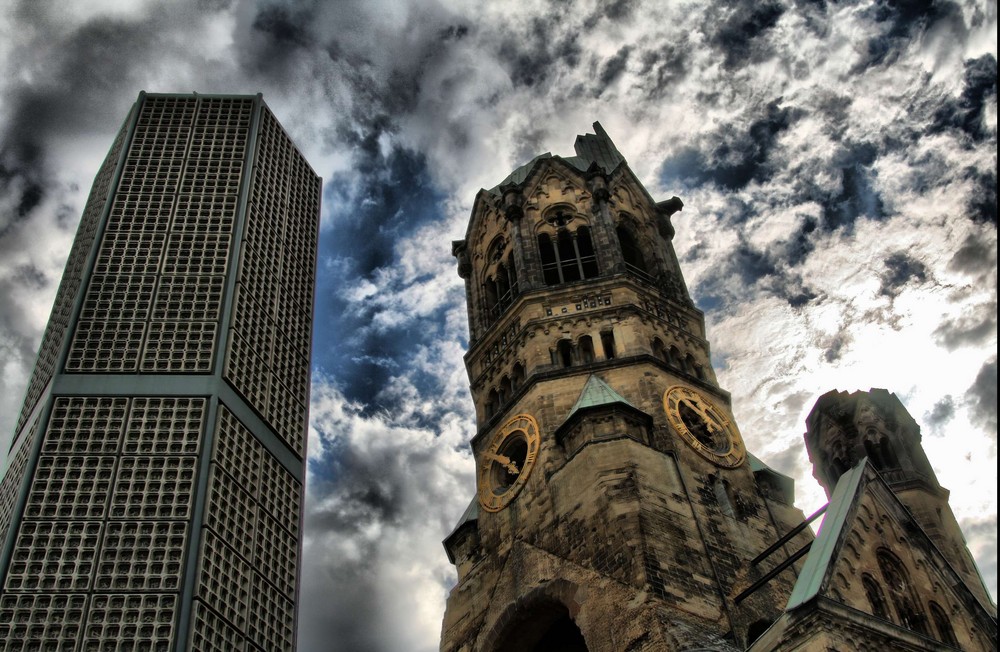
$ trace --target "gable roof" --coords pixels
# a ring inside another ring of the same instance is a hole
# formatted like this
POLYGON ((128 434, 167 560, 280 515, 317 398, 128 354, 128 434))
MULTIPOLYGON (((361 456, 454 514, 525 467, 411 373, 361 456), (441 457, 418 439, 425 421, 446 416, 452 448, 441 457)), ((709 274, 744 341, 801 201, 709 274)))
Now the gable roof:
POLYGON ((590 375, 578 399, 567 415, 566 422, 579 411, 589 408, 607 405, 620 404, 636 409, 629 401, 624 398, 598 377, 594 375, 590 375))
MULTIPOLYGON (((840 561, 852 557, 846 547, 853 531, 863 526, 859 525, 861 505, 863 501, 872 500, 886 512, 887 516, 906 531, 906 545, 919 550, 926 560, 922 571, 932 578, 940 578, 942 586, 951 588, 958 603, 964 605, 973 619, 984 618, 995 622, 989 607, 974 594, 928 536, 910 512, 865 457, 857 465, 842 475, 835 488, 824 520, 786 605, 786 612, 794 610, 808 603, 818 596, 835 599, 830 593, 833 586, 832 578, 840 561)), ((892 550, 900 544, 886 541, 892 550)))

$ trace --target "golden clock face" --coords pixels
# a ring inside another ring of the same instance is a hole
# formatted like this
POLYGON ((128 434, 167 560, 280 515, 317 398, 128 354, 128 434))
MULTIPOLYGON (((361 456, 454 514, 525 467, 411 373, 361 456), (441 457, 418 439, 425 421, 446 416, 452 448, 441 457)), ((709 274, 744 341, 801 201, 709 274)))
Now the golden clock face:
POLYGON ((693 389, 678 385, 670 388, 665 392, 663 400, 665 412, 671 425, 686 442, 703 457, 719 466, 730 468, 738 467, 745 460, 746 450, 739 432, 736 426, 723 410, 715 406, 709 399, 693 389))
POLYGON ((513 500, 523 487, 536 461, 540 445, 540 437, 537 422, 529 415, 521 414, 510 419, 495 433, 478 461, 478 493, 481 507, 488 512, 496 512, 504 508, 513 500))

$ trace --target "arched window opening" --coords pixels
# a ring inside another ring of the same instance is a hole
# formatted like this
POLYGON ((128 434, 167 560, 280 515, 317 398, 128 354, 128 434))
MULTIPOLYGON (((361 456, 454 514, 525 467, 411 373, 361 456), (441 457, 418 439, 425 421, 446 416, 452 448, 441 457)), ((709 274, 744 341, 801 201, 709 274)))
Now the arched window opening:
POLYGON ((955 647, 960 647, 947 614, 937 603, 929 602, 929 609, 938 633, 938 640, 948 645, 955 647))
POLYGON ((919 604, 912 591, 906 570, 901 561, 888 550, 878 550, 877 559, 883 579, 893 603, 901 625, 911 630, 925 635, 927 634, 926 617, 919 609, 919 604))
POLYGON ((562 282, 572 282, 580 280, 584 277, 580 263, 575 238, 566 230, 561 230, 557 237, 557 254, 560 261, 560 272, 562 282))
POLYGON ((712 475, 712 483, 713 493, 719 506, 721 511, 726 515, 731 517, 735 517, 735 511, 729 496, 729 492, 724 480, 717 475, 712 475))
POLYGON ((543 274, 543 279, 546 285, 555 285, 562 282, 559 268, 559 264, 551 238, 548 234, 542 234, 538 236, 538 243, 543 274))
POLYGON ((619 224, 616 230, 622 254, 627 271, 643 279, 649 279, 649 271, 646 262, 636 238, 629 228, 619 224))
POLYGON ((512 381, 506 374, 501 380, 498 394, 499 402, 500 406, 509 401, 512 396, 512 381))
POLYGON ((498 298, 498 304, 501 309, 510 304, 510 286, 507 268, 504 263, 500 263, 497 268, 496 291, 498 298))
POLYGON ((486 416, 487 419, 491 418, 496 412, 499 406, 499 396, 497 391, 494 389, 489 392, 485 406, 486 416))
POLYGON ((564 368, 572 366, 573 359, 572 352, 572 345, 570 341, 563 339, 565 340, 560 340, 557 346, 557 355, 558 363, 564 368))
POLYGON ((581 362, 585 364, 593 363, 595 359, 595 355, 593 343, 591 336, 585 335, 580 338, 578 346, 580 354, 581 362))
POLYGON ((496 652, 588 652, 587 644, 580 629, 573 621, 567 608, 560 604, 533 605, 531 609, 525 609, 526 617, 513 620, 508 627, 506 633, 492 649, 496 652))
POLYGON ((576 231, 577 247, 580 257, 580 263, 584 279, 594 278, 598 275, 598 271, 597 261, 590 233, 589 228, 585 227, 581 227, 576 231))
POLYGON ((654 338, 651 345, 653 356, 669 364, 669 359, 668 354, 662 342, 659 338, 654 338))
POLYGON ((872 442, 871 440, 865 439, 863 443, 866 455, 876 469, 881 470, 884 468, 881 457, 881 452, 877 445, 872 442))
POLYGON ((596 257, 588 227, 581 226, 574 232, 564 229, 560 230, 554 243, 550 235, 541 233, 538 237, 538 243, 544 282, 548 285, 573 282, 598 276, 596 257))
POLYGON ((492 315, 496 310, 498 299, 498 291, 496 281, 493 277, 488 277, 485 282, 484 285, 485 300, 487 309, 492 315))
POLYGON ((870 606, 872 615, 883 620, 890 620, 888 609, 880 587, 871 576, 866 574, 862 576, 862 584, 870 606))
POLYGON ((668 350, 668 364, 673 367, 677 369, 682 369, 681 359, 682 360, 680 352, 676 346, 671 346, 668 350))
POLYGON ((706 378, 704 369, 703 365, 695 364, 694 369, 696 377, 700 380, 704 381, 706 378))
POLYGON ((514 367, 512 371, 511 382, 512 389, 516 390, 523 385, 525 377, 524 365, 519 362, 514 367))
POLYGON ((684 360, 684 368, 687 373, 691 375, 697 375, 697 363, 692 354, 688 353, 684 360))
POLYGON ((885 468, 892 469, 899 468, 899 464, 898 459, 888 437, 882 437, 879 447, 880 448, 881 456, 885 468))
POLYGON ((616 349, 613 331, 609 330, 600 332, 600 336, 605 359, 614 359, 616 356, 616 349))

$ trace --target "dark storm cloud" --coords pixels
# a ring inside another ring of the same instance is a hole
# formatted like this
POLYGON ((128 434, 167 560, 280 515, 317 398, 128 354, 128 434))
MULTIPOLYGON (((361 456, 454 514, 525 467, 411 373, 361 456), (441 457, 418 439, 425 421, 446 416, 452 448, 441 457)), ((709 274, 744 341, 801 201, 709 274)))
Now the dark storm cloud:
POLYGON ((984 110, 990 97, 996 98, 997 90, 997 61, 993 55, 988 54, 976 59, 970 59, 965 62, 963 91, 958 99, 948 98, 936 111, 930 129, 930 133, 938 133, 949 128, 960 129, 975 141, 981 141, 989 137, 989 132, 984 123, 984 110))
MULTIPOLYGON (((332 267, 321 270, 321 280, 328 280, 333 287, 339 279, 364 279, 377 284, 384 282, 380 273, 398 264, 398 245, 422 225, 439 218, 441 195, 430 183, 424 157, 409 150, 394 148, 384 157, 378 143, 380 132, 374 129, 355 143, 356 167, 349 177, 336 175, 327 184, 324 201, 347 201, 354 209, 336 221, 334 229, 325 229, 321 235, 320 252, 322 258, 336 261, 332 267)), ((391 377, 399 373, 401 366, 407 366, 421 346, 441 336, 443 315, 383 328, 375 327, 372 322, 378 311, 389 309, 378 302, 358 302, 341 292, 317 296, 317 317, 340 336, 336 346, 316 351, 316 364, 322 369, 335 370, 349 400, 362 402, 371 411, 394 408, 384 404, 382 390, 391 377)), ((379 291, 403 289, 395 286, 379 291)))
POLYGON ((870 169, 861 162, 841 168, 841 183, 840 192, 834 195, 821 191, 817 192, 817 199, 822 207, 822 225, 827 232, 840 228, 844 228, 851 233, 854 224, 859 218, 882 219, 885 215, 883 200, 872 186, 870 169))
POLYGON ((623 46, 616 54, 603 63, 598 78, 599 86, 595 92, 595 96, 600 96, 605 88, 614 82, 625 70, 631 51, 630 46, 623 46))
POLYGON ((511 80, 515 86, 533 87, 543 83, 561 66, 573 68, 579 65, 583 51, 579 41, 579 32, 572 29, 559 31, 556 27, 565 17, 553 16, 534 17, 515 33, 508 34, 501 44, 497 53, 499 60, 507 70, 511 80))
POLYGON ((946 319, 933 331, 938 343, 951 351, 963 346, 979 346, 987 343, 991 338, 995 338, 997 331, 997 304, 995 299, 991 302, 980 304, 960 315, 946 319))
POLYGON ((8 111, 0 133, 0 195, 16 197, 14 214, 0 215, 0 235, 12 224, 29 217, 53 185, 48 146, 50 139, 71 133, 97 129, 108 130, 109 125, 122 120, 124 103, 108 99, 121 96, 120 89, 128 88, 133 79, 131 70, 143 49, 157 40, 157 33, 150 24, 94 19, 55 43, 43 44, 44 74, 31 76, 32 81, 20 81, 11 90, 5 101, 8 111))
POLYGON ((955 404, 952 396, 945 396, 935 404, 930 412, 924 415, 923 421, 928 425, 932 427, 940 427, 951 421, 955 414, 955 404))
POLYGON ((997 434, 997 358, 994 356, 983 364, 973 384, 967 391, 965 397, 971 404, 971 415, 978 424, 984 427, 985 431, 995 439, 997 434))
POLYGON ((745 300, 749 290, 779 297, 794 308, 803 306, 818 297, 815 291, 805 284, 800 275, 789 270, 779 253, 780 249, 759 250, 742 239, 722 262, 708 271, 695 289, 698 303, 705 310, 720 308, 724 309, 745 300))
POLYGON ((639 76, 643 81, 643 93, 651 99, 657 99, 669 94, 673 87, 686 77, 690 69, 690 57, 689 44, 686 35, 680 35, 678 42, 669 42, 644 52, 639 56, 640 64, 639 76))
POLYGON ((948 265, 949 270, 976 275, 995 270, 997 255, 995 242, 986 242, 974 235, 969 235, 959 248, 955 252, 948 265))
MULTIPOLYGON (((757 62, 765 58, 771 51, 764 37, 765 32, 775 26, 785 10, 777 1, 748 3, 737 3, 711 38, 711 42, 724 53, 724 66, 729 69, 741 68, 752 62, 757 62)), ((709 12, 710 23, 704 27, 706 33, 711 34, 716 25, 718 6, 715 11, 709 12)), ((722 3, 722 9, 733 6, 722 3)))
MULTIPOLYGON (((997 200, 997 173, 995 168, 991 170, 978 170, 972 169, 968 170, 969 177, 973 182, 973 190, 969 195, 966 211, 970 218, 976 222, 997 225, 998 221, 997 200)), ((994 166, 996 161, 994 157, 994 166)))
POLYGON ((767 160, 779 137, 803 114, 798 110, 781 106, 782 99, 778 98, 755 112, 745 129, 733 124, 726 124, 703 136, 698 146, 685 147, 662 163, 658 176, 665 187, 676 187, 680 183, 692 188, 711 181, 724 189, 735 190, 743 188, 752 181, 763 181, 769 178, 773 171, 767 160))
POLYGON ((924 263, 902 251, 897 251, 888 256, 884 261, 885 271, 880 275, 881 281, 880 293, 885 296, 894 297, 898 295, 904 287, 912 283, 924 283, 928 278, 928 270, 924 263))
POLYGON ((881 25, 882 31, 867 42, 867 55, 855 68, 853 72, 858 73, 869 67, 895 63, 896 59, 918 34, 940 23, 949 23, 964 34, 965 28, 961 8, 956 4, 947 0, 901 0, 890 2, 882 2, 873 4, 863 10, 875 22, 881 25))

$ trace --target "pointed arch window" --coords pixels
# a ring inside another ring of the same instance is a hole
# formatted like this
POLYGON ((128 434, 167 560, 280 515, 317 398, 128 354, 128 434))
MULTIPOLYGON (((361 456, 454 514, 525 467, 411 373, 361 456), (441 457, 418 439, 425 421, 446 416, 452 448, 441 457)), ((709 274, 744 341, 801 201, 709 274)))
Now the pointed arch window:
POLYGON ((623 224, 617 226, 616 231, 623 259, 626 267, 626 271, 644 280, 650 280, 649 269, 638 240, 631 229, 623 224))
POLYGON ((589 227, 581 226, 571 233, 568 229, 560 229, 554 240, 550 234, 546 233, 538 235, 538 244, 543 274, 543 279, 546 285, 557 285, 596 277, 599 273, 589 227))
POLYGON ((883 620, 890 620, 888 609, 880 587, 876 581, 868 574, 862 575, 862 584, 871 609, 872 615, 883 620))
POLYGON ((559 341, 557 348, 557 363, 561 365, 564 368, 572 367, 573 359, 572 345, 569 339, 564 339, 559 341))
POLYGON ((956 637, 948 616, 942 607, 934 602, 929 602, 929 609, 939 636, 938 639, 942 642, 953 647, 960 647, 956 637))
POLYGON ((910 585, 907 571, 901 561, 892 553, 883 549, 877 552, 877 558, 880 570, 886 587, 902 626, 921 634, 927 635, 927 619, 920 609, 920 605, 914 594, 910 585))
POLYGON ((509 246, 502 238, 498 238, 496 242, 491 245, 489 257, 490 262, 483 283, 484 300, 487 324, 491 324, 512 304, 519 294, 519 288, 513 251, 509 251, 509 246))

